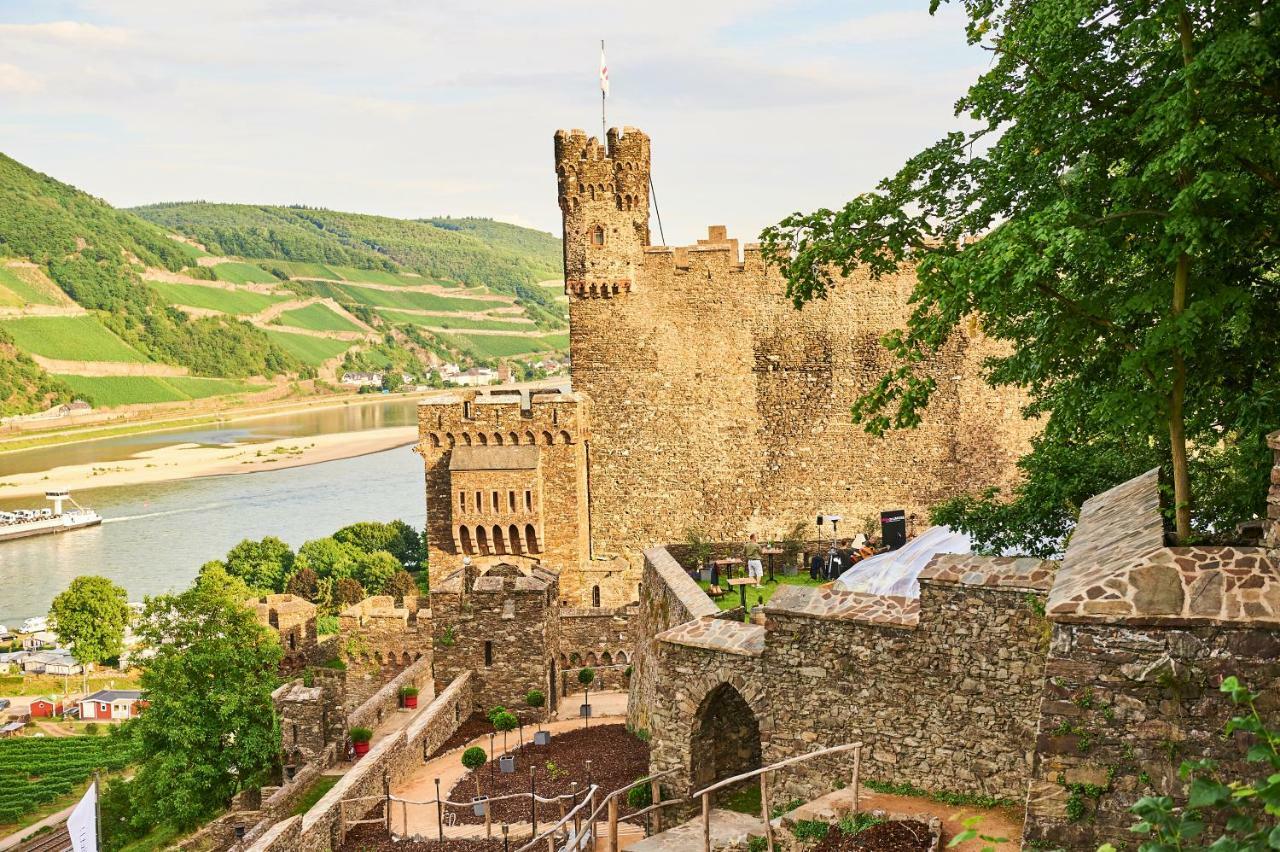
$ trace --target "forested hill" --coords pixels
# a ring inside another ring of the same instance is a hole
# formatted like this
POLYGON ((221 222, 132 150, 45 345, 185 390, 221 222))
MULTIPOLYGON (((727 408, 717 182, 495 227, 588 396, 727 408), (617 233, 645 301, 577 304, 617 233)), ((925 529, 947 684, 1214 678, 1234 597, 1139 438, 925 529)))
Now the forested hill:
POLYGON ((160 204, 134 208, 131 212, 168 229, 195 239, 215 254, 286 261, 331 264, 391 272, 407 270, 429 278, 469 285, 479 285, 532 302, 549 306, 548 293, 530 285, 562 276, 561 240, 543 232, 485 219, 465 218, 440 218, 409 220, 308 208, 193 202, 160 204))
MULTIPOLYGON (((43 314, 0 323, 1 341, 8 348, 17 337, 19 351, 83 361, 124 361, 161 363, 187 368, 192 376, 221 377, 271 376, 301 366, 252 325, 221 317, 192 318, 173 310, 141 278, 146 267, 177 271, 195 262, 201 252, 172 238, 158 227, 0 154, 0 303, 6 318, 22 312, 43 314)), ((28 360, 0 374, 0 414, 20 413, 70 398, 68 387, 28 360)))

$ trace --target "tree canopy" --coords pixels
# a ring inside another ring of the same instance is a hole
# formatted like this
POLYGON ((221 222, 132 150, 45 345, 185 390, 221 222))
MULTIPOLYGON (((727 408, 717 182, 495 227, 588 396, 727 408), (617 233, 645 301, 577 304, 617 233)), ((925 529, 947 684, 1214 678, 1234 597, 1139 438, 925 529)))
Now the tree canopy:
POLYGON ((151 655, 144 657, 141 684, 150 705, 136 722, 145 759, 130 787, 132 803, 144 820, 187 829, 216 812, 238 791, 260 779, 272 766, 280 747, 280 733, 271 697, 282 652, 274 632, 260 625, 244 603, 250 592, 242 581, 214 565, 203 572, 186 592, 149 599, 138 631, 151 655))
MULTIPOLYGON (((959 101, 955 112, 976 121, 976 130, 954 132, 908 160, 901 170, 841 209, 791 215, 763 235, 765 257, 781 268, 796 304, 823 297, 839 276, 864 268, 874 279, 912 263, 918 271, 909 325, 883 340, 898 364, 854 405, 853 416, 874 433, 916 425, 936 386, 928 360, 975 314, 986 334, 1007 345, 1007 354, 986 364, 987 381, 1027 389, 1030 415, 1048 414, 1049 426, 1034 452, 1090 456, 1099 445, 1114 469, 1074 477, 1068 465, 1027 463, 1029 474, 1066 479, 1032 481, 1014 500, 1025 538, 1056 528, 1064 505, 1074 512, 1085 480, 1117 481, 1155 459, 1163 463, 1172 489, 1175 533, 1186 541, 1195 529, 1218 532, 1261 509, 1266 461, 1263 434, 1279 424, 1280 364, 1267 344, 1280 334, 1280 287, 1276 271, 1280 210, 1280 6, 1252 2, 1148 3, 1095 0, 964 0, 968 41, 991 54, 991 64, 959 101)), ((998 513, 1000 505, 988 494, 966 508, 998 513)), ((974 515, 952 506, 961 528, 974 515)))
POLYGON ((252 589, 261 589, 274 591, 282 589, 286 578, 293 570, 294 554, 287 544, 275 536, 268 536, 259 541, 245 539, 228 552, 225 562, 228 573, 241 579, 252 589))
POLYGON ((74 579, 64 591, 54 598, 50 612, 51 622, 61 641, 70 648, 75 659, 82 664, 100 663, 119 656, 124 649, 123 640, 130 616, 126 590, 108 579, 97 576, 81 576, 74 579))

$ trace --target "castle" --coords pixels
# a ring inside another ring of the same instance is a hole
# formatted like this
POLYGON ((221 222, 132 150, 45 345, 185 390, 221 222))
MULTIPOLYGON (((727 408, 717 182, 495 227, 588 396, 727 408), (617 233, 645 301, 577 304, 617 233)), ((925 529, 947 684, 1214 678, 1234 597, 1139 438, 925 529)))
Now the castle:
POLYGON ((651 246, 649 224, 650 140, 643 132, 610 129, 605 145, 580 130, 556 132, 553 151, 564 230, 565 289, 570 301, 572 391, 518 395, 465 391, 421 404, 419 449, 426 468, 427 535, 433 572, 457 570, 465 557, 482 565, 503 561, 557 572, 563 605, 582 608, 623 606, 636 601, 646 547, 682 540, 690 529, 716 540, 743 540, 751 531, 774 540, 820 513, 842 515, 856 526, 887 508, 923 516, 930 505, 956 493, 1010 484, 1035 426, 1021 418, 1018 394, 985 386, 980 375, 981 360, 997 350, 976 329, 956 337, 930 366, 939 388, 920 428, 876 439, 851 422, 850 406, 890 366, 879 339, 905 322, 915 275, 909 268, 877 281, 856 275, 842 281, 826 299, 796 311, 785 296, 785 281, 763 262, 758 245, 741 246, 719 226, 692 247, 651 246))

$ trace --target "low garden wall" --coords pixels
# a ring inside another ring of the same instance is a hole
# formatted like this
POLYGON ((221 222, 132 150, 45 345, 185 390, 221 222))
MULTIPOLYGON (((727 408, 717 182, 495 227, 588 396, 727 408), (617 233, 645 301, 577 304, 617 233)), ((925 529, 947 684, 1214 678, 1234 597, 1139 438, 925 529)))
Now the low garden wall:
MULTIPOLYGON (((426 707, 420 710, 405 728, 375 743, 364 757, 304 815, 277 824, 249 848, 254 852, 324 852, 337 847, 340 828, 341 802, 382 795, 388 785, 394 786, 414 773, 424 762, 424 755, 432 752, 445 742, 473 712, 473 673, 466 672, 454 680, 426 707)), ((371 800, 363 804, 370 809, 377 805, 371 800)))
POLYGON ((423 656, 412 663, 399 674, 383 686, 349 715, 347 721, 347 728, 361 727, 376 728, 388 714, 396 712, 400 705, 399 691, 402 686, 413 686, 423 690, 428 690, 432 679, 431 656, 423 656))

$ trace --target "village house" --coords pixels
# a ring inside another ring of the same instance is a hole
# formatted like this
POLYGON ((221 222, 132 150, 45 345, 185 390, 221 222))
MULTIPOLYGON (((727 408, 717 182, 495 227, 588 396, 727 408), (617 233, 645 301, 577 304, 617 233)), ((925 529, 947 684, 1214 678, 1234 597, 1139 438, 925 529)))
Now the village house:
POLYGON ((17 651, 13 652, 0 653, 0 674, 9 674, 17 671, 21 671, 21 663, 31 653, 27 651, 17 651))
POLYGON ((50 718, 62 715, 64 706, 62 701, 55 697, 48 697, 42 696, 32 701, 30 705, 30 715, 34 718, 50 718))
POLYGON ((132 690, 99 690, 79 700, 80 717, 83 721, 106 720, 121 720, 135 717, 139 715, 144 704, 141 692, 132 690))
POLYGON ((56 633, 46 630, 41 630, 31 634, 24 639, 22 644, 24 649, 30 651, 37 651, 57 648, 58 644, 58 637, 56 633))
POLYGON ((345 386, 358 387, 381 386, 383 379, 383 374, 380 372, 366 372, 351 371, 342 373, 341 384, 345 386))
POLYGON ((458 386, 471 386, 475 387, 488 385, 498 380, 498 372, 492 369, 474 367, 446 378, 458 386))
POLYGON ((24 673, 31 674, 42 674, 62 676, 77 675, 83 673, 83 668, 66 650, 56 649, 51 651, 30 653, 22 661, 21 666, 24 673))

